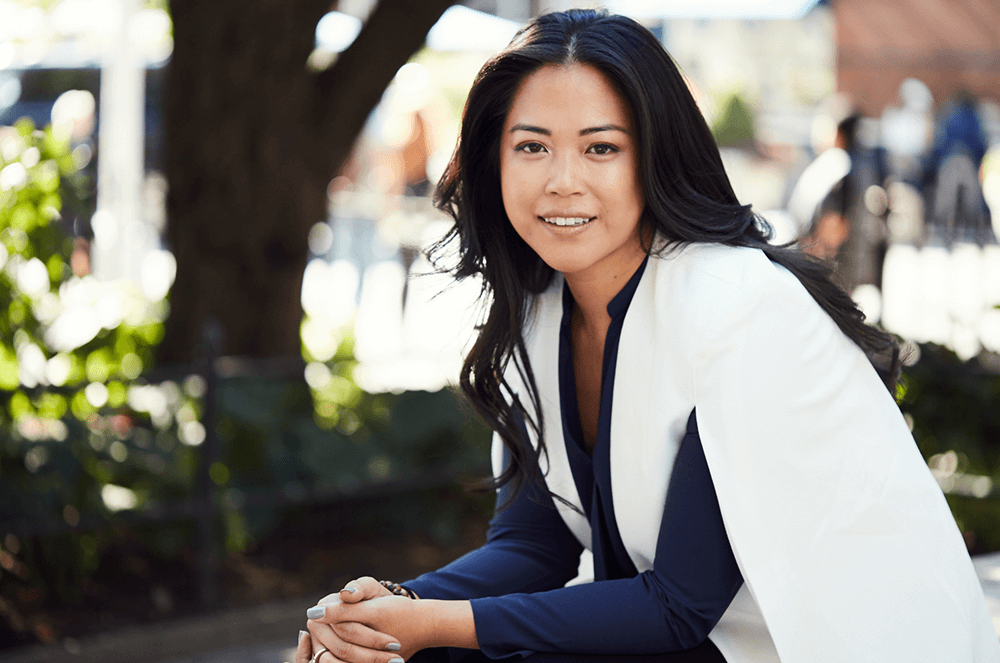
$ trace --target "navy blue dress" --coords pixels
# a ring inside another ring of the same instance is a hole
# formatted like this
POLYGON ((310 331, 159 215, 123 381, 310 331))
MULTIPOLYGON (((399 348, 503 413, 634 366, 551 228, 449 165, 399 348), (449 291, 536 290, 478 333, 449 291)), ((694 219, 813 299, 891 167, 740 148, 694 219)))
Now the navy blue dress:
MULTIPOLYGON (((577 404, 570 331, 573 301, 568 287, 564 287, 559 357, 559 376, 563 431, 574 480, 592 531, 595 582, 564 587, 577 573, 582 547, 555 508, 552 497, 538 488, 525 486, 507 507, 495 513, 486 544, 443 568, 405 584, 423 598, 471 599, 480 650, 491 659, 530 657, 531 661, 560 660, 630 660, 626 655, 637 655, 634 660, 725 660, 706 638, 744 582, 730 547, 697 430, 696 413, 692 413, 672 471, 652 570, 638 573, 621 540, 614 511, 609 457, 611 412, 618 345, 624 318, 646 262, 607 306, 611 320, 604 351, 598 430, 592 458, 585 449, 577 404), (691 650, 694 658, 646 656, 691 650), (560 657, 582 651, 595 657, 560 657)), ((498 493, 498 506, 512 499, 506 487, 498 493)), ((460 657, 457 651, 448 652, 453 661, 460 657)))

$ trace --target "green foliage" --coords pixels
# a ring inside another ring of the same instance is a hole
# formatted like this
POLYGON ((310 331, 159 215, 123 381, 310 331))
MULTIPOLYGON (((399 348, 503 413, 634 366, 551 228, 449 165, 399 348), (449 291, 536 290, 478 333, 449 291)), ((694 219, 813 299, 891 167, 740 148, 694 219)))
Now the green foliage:
POLYGON ((118 506, 147 499, 160 490, 158 478, 175 459, 152 444, 153 436, 135 425, 150 420, 151 413, 127 406, 131 383, 153 360, 153 351, 162 334, 163 306, 144 301, 135 291, 98 283, 90 275, 75 276, 71 267, 76 247, 60 214, 70 200, 78 203, 87 183, 76 167, 69 141, 50 127, 39 131, 29 120, 21 120, 13 127, 0 128, 0 478, 0 519, 50 531, 65 522, 63 533, 29 539, 1 531, 14 573, 0 571, 0 585, 6 595, 11 581, 32 589, 32 595, 51 596, 68 601, 79 599, 83 579, 94 570, 102 550, 94 537, 66 530, 82 522, 108 521, 118 506))
POLYGON ((995 406, 1000 400, 1000 375, 984 370, 976 359, 964 363, 951 351, 941 346, 927 344, 921 346, 920 357, 916 364, 906 369, 903 380, 904 394, 901 407, 913 420, 913 435, 923 455, 927 458, 952 450, 965 458, 963 469, 976 474, 996 476, 1000 474, 1000 410, 995 406))
POLYGON ((712 128, 712 132, 717 142, 720 147, 745 147, 752 143, 755 138, 755 128, 752 110, 740 94, 733 93, 725 101, 722 110, 712 128))
MULTIPOLYGON (((75 245, 59 214, 87 187, 75 169, 69 144, 50 129, 39 130, 24 120, 14 128, 0 129, 0 468, 0 520, 9 526, 0 533, 0 595, 6 620, 16 630, 26 630, 27 615, 45 604, 79 602, 88 580, 123 541, 141 538, 146 549, 162 559, 191 558, 194 544, 191 519, 175 518, 138 525, 146 516, 193 499, 205 456, 207 383, 201 375, 179 373, 177 379, 151 383, 146 378, 162 335, 167 303, 146 301, 133 287, 73 274, 75 245)), ((241 551, 274 530, 285 506, 303 502, 312 489, 317 496, 350 494, 367 487, 418 480, 429 472, 481 473, 487 455, 488 433, 460 412, 451 393, 368 394, 353 381, 354 361, 350 334, 346 331, 333 356, 322 363, 307 355, 311 388, 301 379, 261 377, 219 379, 215 396, 218 442, 207 471, 218 503, 219 546, 241 551)))
MULTIPOLYGON (((1000 485, 1000 409, 996 405, 1000 400, 1000 375, 987 367, 978 359, 963 361, 947 348, 931 344, 920 345, 919 360, 903 373, 901 408, 911 425, 914 438, 921 452, 936 473, 945 477, 967 475, 990 478, 995 486, 1000 485)), ((994 487, 991 499, 977 499, 967 496, 949 495, 949 503, 960 527, 975 551, 983 552, 1000 550, 1000 532, 995 526, 1000 520, 1000 501, 994 487)))
POLYGON ((135 292, 97 283, 90 275, 74 276, 71 266, 75 246, 59 216, 64 197, 73 198, 81 185, 68 142, 51 128, 37 130, 29 120, 23 120, 0 133, 0 370, 0 410, 4 425, 0 439, 0 470, 4 478, 3 515, 25 518, 60 513, 67 506, 86 513, 101 503, 102 485, 114 481, 133 483, 136 473, 130 454, 133 412, 126 413, 127 383, 152 363, 154 347, 163 332, 154 308, 135 292), (120 314, 101 315, 100 308, 118 310, 120 314))
POLYGON ((346 329, 334 356, 325 362, 309 361, 306 370, 308 385, 301 381, 278 381, 255 377, 225 380, 219 387, 221 465, 227 469, 227 480, 223 483, 225 508, 232 510, 230 523, 240 523, 241 536, 227 538, 230 549, 250 545, 273 530, 282 508, 261 498, 270 494, 293 498, 309 489, 320 495, 352 495, 358 491, 411 482, 433 475, 454 475, 475 478, 487 472, 490 432, 476 417, 460 407, 457 396, 450 391, 370 394, 361 389, 354 380, 353 336, 346 329))

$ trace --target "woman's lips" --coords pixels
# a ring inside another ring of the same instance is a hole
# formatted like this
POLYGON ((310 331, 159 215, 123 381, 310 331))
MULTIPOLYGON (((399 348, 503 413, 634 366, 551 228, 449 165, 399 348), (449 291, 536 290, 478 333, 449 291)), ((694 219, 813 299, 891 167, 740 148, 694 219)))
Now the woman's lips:
POLYGON ((569 216, 539 216, 538 218, 551 225, 567 227, 578 226, 588 223, 597 217, 569 216))

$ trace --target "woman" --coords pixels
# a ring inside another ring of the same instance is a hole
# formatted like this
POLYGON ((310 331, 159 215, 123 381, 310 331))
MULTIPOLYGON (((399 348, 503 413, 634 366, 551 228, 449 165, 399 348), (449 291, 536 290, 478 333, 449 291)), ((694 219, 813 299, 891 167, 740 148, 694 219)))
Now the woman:
POLYGON ((527 658, 534 661, 865 661, 1000 661, 1000 650, 972 565, 940 491, 919 455, 890 393, 898 355, 889 336, 867 325, 848 297, 832 285, 820 263, 792 249, 768 246, 765 227, 732 191, 709 130, 671 59, 650 33, 629 19, 587 10, 540 16, 480 72, 468 98, 458 150, 438 189, 438 202, 457 222, 449 238, 459 242, 458 278, 482 275, 489 313, 461 374, 462 389, 496 433, 494 455, 499 504, 486 545, 442 569, 398 586, 363 577, 310 610, 296 661, 305 662, 527 658), (574 581, 583 548, 593 552, 593 582, 574 581), (889 357, 884 383, 867 357, 889 357))

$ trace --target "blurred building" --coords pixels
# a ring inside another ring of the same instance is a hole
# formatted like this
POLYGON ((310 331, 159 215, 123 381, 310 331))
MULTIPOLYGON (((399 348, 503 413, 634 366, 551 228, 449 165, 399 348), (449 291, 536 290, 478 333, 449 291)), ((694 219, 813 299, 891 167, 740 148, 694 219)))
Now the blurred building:
POLYGON ((977 0, 837 0, 831 3, 836 30, 837 89, 852 96, 862 111, 869 116, 879 116, 885 107, 896 103, 897 92, 904 80, 914 78, 923 81, 929 88, 936 102, 940 104, 961 87, 980 97, 1000 100, 1000 3, 977 0))
MULTIPOLYGON (((663 28, 663 42, 683 71, 710 98, 737 91, 752 104, 759 116, 760 140, 808 146, 814 109, 819 102, 834 92, 836 55, 833 17, 827 7, 817 7, 795 20, 758 20, 677 18, 666 21, 663 28)), ((717 111, 709 106, 709 115, 717 111)))
POLYGON ((140 285, 151 298, 163 297, 173 276, 154 266, 162 254, 160 235, 164 225, 163 135, 160 109, 165 69, 172 47, 170 18, 165 10, 147 8, 138 0, 63 0, 43 8, 40 3, 22 3, 0 0, 0 127, 26 116, 38 127, 72 121, 71 138, 78 167, 85 169, 89 182, 82 204, 70 209, 66 223, 78 239, 73 268, 80 274, 92 271, 104 281, 124 279, 140 285), (150 290, 146 286, 155 281, 160 284, 150 290))

